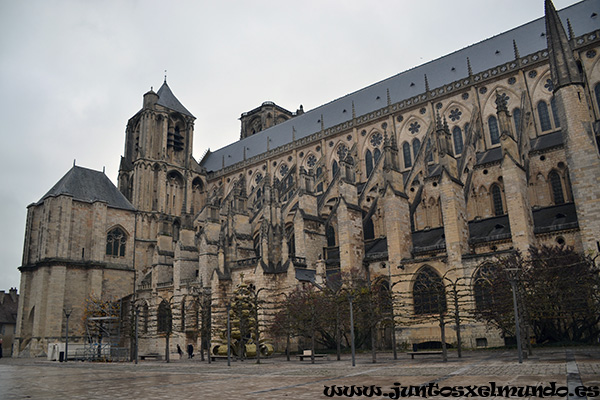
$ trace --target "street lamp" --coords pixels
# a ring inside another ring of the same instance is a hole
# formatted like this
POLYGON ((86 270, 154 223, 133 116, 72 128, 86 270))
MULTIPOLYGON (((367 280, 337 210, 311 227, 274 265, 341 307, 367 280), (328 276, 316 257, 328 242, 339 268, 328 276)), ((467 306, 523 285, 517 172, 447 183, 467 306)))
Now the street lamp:
POLYGON ((67 362, 68 358, 68 339, 69 327, 68 329, 69 318, 72 312, 72 309, 63 309, 64 314, 66 318, 66 331, 65 350, 65 354, 64 361, 67 362))

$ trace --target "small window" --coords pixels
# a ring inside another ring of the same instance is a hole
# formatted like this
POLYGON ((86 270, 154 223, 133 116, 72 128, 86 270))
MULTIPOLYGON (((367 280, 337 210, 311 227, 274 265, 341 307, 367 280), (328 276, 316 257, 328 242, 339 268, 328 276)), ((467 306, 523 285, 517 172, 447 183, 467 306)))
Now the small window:
POLYGON ((495 216, 499 216, 504 214, 502 198, 501 190, 499 186, 497 185, 493 185, 491 190, 494 210, 495 216))
POLYGON ((549 181, 550 181, 554 204, 564 204, 564 196, 561 179, 559 175, 556 171, 552 171, 549 176, 549 181))
POLYGON ((126 240, 126 236, 122 229, 118 228, 114 228, 107 234, 106 251, 106 255, 124 257, 125 255, 126 240))
POLYGON ((335 230, 333 226, 329 225, 326 230, 327 246, 330 247, 334 247, 336 244, 336 235, 335 230))
POLYGON ((500 136, 499 132, 498 123, 496 117, 492 115, 488 119, 488 128, 489 126, 491 144, 494 145, 499 143, 500 141, 500 136))
POLYGON ((537 106, 538 116, 540 121, 540 125, 542 132, 548 131, 552 129, 547 103, 544 101, 540 101, 537 106))

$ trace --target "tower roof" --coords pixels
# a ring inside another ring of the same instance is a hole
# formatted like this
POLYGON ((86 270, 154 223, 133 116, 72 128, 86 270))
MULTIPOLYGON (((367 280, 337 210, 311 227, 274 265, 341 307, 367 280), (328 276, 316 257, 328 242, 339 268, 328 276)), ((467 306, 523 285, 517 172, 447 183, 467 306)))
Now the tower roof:
POLYGON ((181 103, 175 96, 172 92, 170 88, 165 79, 165 81, 157 93, 159 97, 157 104, 169 109, 173 110, 188 116, 195 118, 181 103))
POLYGON ((104 201, 111 207, 129 210, 136 210, 133 206, 103 172, 93 170, 77 166, 73 166, 39 201, 37 204, 42 203, 46 198, 62 195, 70 195, 76 200, 87 202, 104 201))
POLYGON ((551 0, 545 0, 545 19, 547 43, 549 53, 550 69, 555 92, 560 87, 571 84, 583 84, 583 82, 576 64, 571 47, 563 26, 556 10, 551 0))

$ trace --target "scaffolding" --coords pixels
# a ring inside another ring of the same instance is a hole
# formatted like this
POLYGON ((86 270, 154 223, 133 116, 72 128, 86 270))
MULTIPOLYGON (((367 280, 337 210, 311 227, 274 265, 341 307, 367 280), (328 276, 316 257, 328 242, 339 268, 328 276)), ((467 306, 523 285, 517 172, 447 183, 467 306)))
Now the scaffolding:
POLYGON ((120 318, 115 316, 96 316, 86 318, 86 331, 87 339, 80 359, 87 361, 127 361, 129 352, 128 348, 119 347, 121 337, 120 333, 120 318))

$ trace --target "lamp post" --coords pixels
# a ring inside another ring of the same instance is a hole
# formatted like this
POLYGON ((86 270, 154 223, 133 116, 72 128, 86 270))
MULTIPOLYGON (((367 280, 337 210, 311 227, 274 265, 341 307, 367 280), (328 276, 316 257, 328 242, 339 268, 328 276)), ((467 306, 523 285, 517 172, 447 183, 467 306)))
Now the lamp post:
POLYGON ((138 360, 139 344, 138 345, 139 336, 138 332, 139 332, 138 328, 139 314, 139 308, 137 305, 135 308, 135 348, 134 352, 135 360, 135 364, 138 364, 138 360))
POLYGON ((523 362, 522 348, 521 341, 519 317, 517 299, 516 290, 517 292, 516 283, 516 272, 517 274, 519 269, 513 268, 511 269, 506 269, 509 273, 509 281, 512 289, 513 299, 514 312, 515 322, 516 335, 518 354, 518 362, 521 363, 523 362))
POLYGON ((72 312, 72 309, 63 309, 64 314, 66 318, 66 331, 65 350, 65 354, 64 361, 67 362, 68 358, 68 339, 69 327, 68 329, 69 318, 72 312))
POLYGON ((230 366, 231 364, 231 336, 230 315, 231 305, 229 302, 227 305, 227 365, 230 366))
POLYGON ((256 348, 257 364, 260 364, 260 334, 259 319, 259 315, 258 311, 259 307, 258 296, 261 291, 266 288, 263 288, 265 287, 259 289, 254 292, 254 299, 255 315, 256 333, 255 331, 256 337, 256 348))
POLYGON ((350 295, 348 296, 349 302, 350 318, 351 342, 352 364, 353 368, 355 365, 355 342, 354 331, 353 310, 353 297, 354 296, 350 295))

